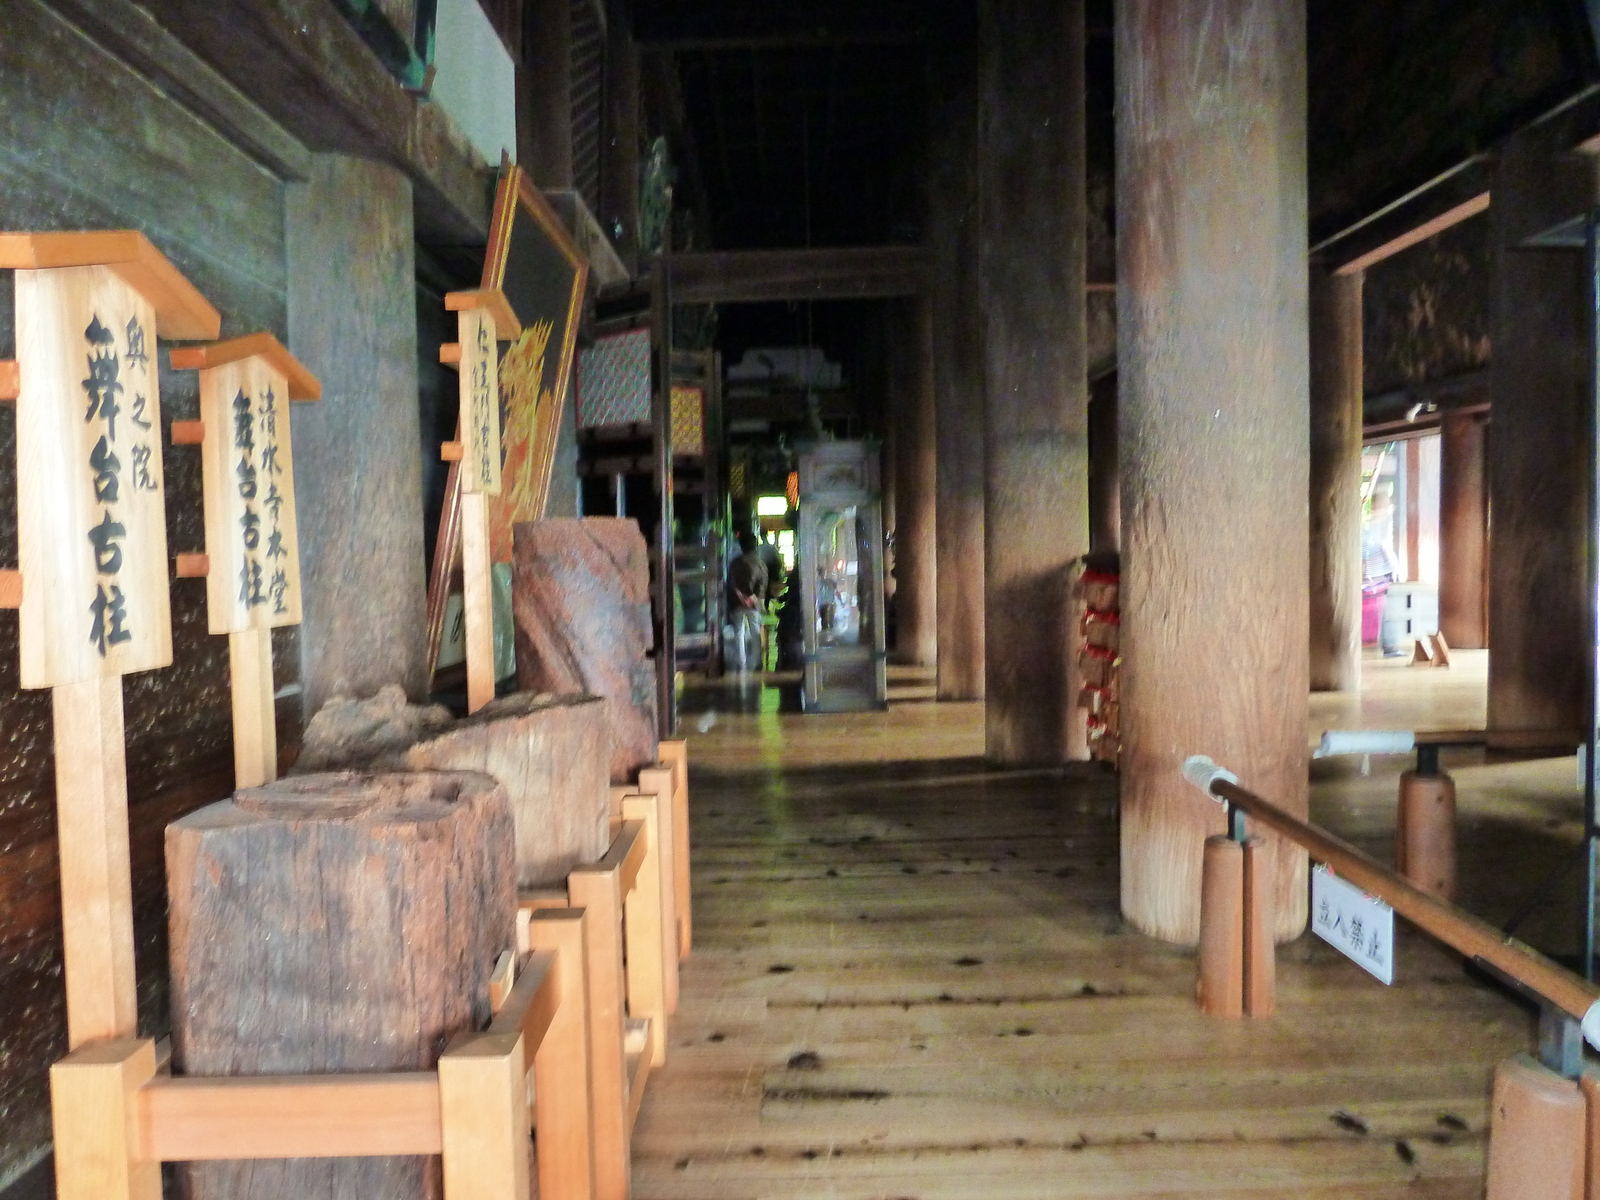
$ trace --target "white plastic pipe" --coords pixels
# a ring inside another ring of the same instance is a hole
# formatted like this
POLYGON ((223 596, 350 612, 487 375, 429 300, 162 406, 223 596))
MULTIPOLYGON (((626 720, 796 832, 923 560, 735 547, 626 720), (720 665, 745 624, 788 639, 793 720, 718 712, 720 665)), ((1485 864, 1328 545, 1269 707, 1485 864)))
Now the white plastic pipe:
POLYGON ((1588 1009, 1581 1021, 1580 1026, 1584 1038, 1595 1049, 1600 1050, 1600 1000, 1596 1000, 1588 1009))
POLYGON ((1358 730, 1332 730, 1324 732, 1320 744, 1311 756, 1318 759, 1330 756, 1384 754, 1409 754, 1415 749, 1415 733, 1410 731, 1358 730))
POLYGON ((1187 757, 1181 769, 1185 779, 1211 799, 1220 803, 1224 802, 1212 792, 1212 785, 1219 781, 1236 784, 1240 782, 1235 774, 1220 766, 1207 756, 1201 755, 1187 757))

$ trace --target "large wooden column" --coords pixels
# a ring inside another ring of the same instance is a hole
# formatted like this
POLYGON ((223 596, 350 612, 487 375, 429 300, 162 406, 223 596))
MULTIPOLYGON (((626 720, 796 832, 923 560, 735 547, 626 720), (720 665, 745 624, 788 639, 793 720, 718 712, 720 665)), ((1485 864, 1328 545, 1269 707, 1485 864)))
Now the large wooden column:
POLYGON ((1507 138, 1493 167, 1490 219, 1495 251, 1495 276, 1491 308, 1492 363, 1490 372, 1493 422, 1488 451, 1492 529, 1490 545, 1488 722, 1490 730, 1583 729, 1588 721, 1590 608, 1588 581, 1588 321, 1592 319, 1582 252, 1530 251, 1519 246, 1524 239, 1593 204, 1591 169, 1540 126, 1507 138))
POLYGON ((1054 763, 1088 756, 1077 695, 1071 595, 1072 562, 1088 551, 1087 360, 1085 306, 1085 129, 1083 0, 981 0, 979 49, 980 268, 984 348, 986 745, 988 758, 1011 765, 1054 763))
MULTIPOLYGON (((519 145, 528 147, 524 163, 536 185, 546 191, 574 188, 571 68, 571 0, 529 0, 523 11, 525 56, 529 103, 526 113, 526 128, 519 131, 519 145)), ((553 452, 550 482, 543 516, 566 519, 578 515, 576 399, 576 363, 574 359, 553 452)))
POLYGON ((1446 412, 1441 426, 1439 627, 1449 645, 1455 648, 1484 648, 1487 644, 1487 528, 1486 422, 1479 414, 1446 412))
POLYGON ((1310 275, 1310 623, 1310 686, 1312 691, 1356 691, 1360 685, 1361 649, 1361 458, 1363 423, 1363 274, 1335 275, 1313 263, 1310 275))
POLYGON ((425 691, 426 576, 424 563, 421 440, 418 395, 416 288, 411 188, 404 175, 384 164, 334 155, 314 156, 309 181, 285 187, 289 347, 323 385, 323 401, 298 410, 292 425, 305 618, 300 628, 304 712, 308 718, 333 694, 367 696, 394 682, 416 699, 425 691))
POLYGON ((921 300, 894 300, 889 328, 890 383, 895 463, 892 474, 895 484, 897 660, 910 665, 934 666, 937 654, 936 561, 936 465, 935 420, 931 362, 931 321, 928 302, 921 300))
POLYGON ((605 62, 605 105, 600 204, 600 221, 631 276, 637 273, 640 175, 640 84, 639 49, 633 34, 632 4, 627 0, 612 0, 606 5, 607 19, 605 62))
POLYGON ((932 251, 931 299, 936 427, 937 653, 937 694, 941 700, 976 700, 984 697, 984 440, 982 335, 979 314, 977 215, 978 210, 976 28, 953 31, 935 47, 930 150, 929 241, 932 251))
POLYGON ((528 128, 519 132, 519 144, 528 147, 522 164, 542 189, 570 189, 573 185, 573 164, 571 78, 571 0, 528 0, 523 10, 524 46, 529 104, 527 112, 528 128))
MULTIPOLYGON (((1305 813, 1307 780, 1308 398, 1305 130, 1305 23, 1302 5, 1271 0, 1116 0, 1120 451, 1123 496, 1121 893, 1124 914, 1138 929, 1176 942, 1197 942, 1203 837, 1223 830, 1223 809, 1183 781, 1179 767, 1188 754, 1208 754, 1289 811, 1305 813)), ((1306 918, 1305 857, 1277 845, 1275 906, 1279 939, 1298 935, 1306 918)))
POLYGON ((1091 384, 1088 414, 1090 551, 1095 552, 1116 552, 1120 549, 1121 529, 1120 502, 1120 481, 1117 434, 1117 373, 1113 371, 1091 384))

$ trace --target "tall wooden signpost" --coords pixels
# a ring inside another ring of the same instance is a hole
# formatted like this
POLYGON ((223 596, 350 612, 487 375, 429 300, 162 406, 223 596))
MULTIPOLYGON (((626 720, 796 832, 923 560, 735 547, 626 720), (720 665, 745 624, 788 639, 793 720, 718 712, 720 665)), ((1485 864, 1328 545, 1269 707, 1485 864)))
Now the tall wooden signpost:
POLYGON ((490 532, 488 499, 502 492, 502 468, 498 363, 498 340, 516 337, 522 328, 502 293, 496 290, 451 292, 446 298, 446 308, 459 312, 459 342, 441 348, 441 359, 456 366, 460 377, 460 439, 441 448, 444 458, 452 460, 460 494, 459 520, 463 573, 463 604, 468 712, 476 712, 495 697, 495 667, 490 532))
POLYGON ((236 788, 259 786, 277 779, 277 760, 271 630, 301 621, 300 580, 289 409, 290 402, 320 399, 320 383, 268 332, 204 346, 172 350, 173 368, 200 370, 201 421, 173 423, 173 443, 200 445, 203 461, 206 555, 182 557, 179 574, 206 577, 209 632, 229 636, 236 788))
POLYGON ((140 233, 130 231, 0 235, 0 267, 15 269, 17 361, 2 374, 17 402, 19 571, 6 588, 20 607, 21 686, 52 689, 68 1041, 73 1049, 93 1040, 133 1037, 137 1024, 121 675, 171 665, 172 654, 156 338, 215 338, 220 315, 140 233))

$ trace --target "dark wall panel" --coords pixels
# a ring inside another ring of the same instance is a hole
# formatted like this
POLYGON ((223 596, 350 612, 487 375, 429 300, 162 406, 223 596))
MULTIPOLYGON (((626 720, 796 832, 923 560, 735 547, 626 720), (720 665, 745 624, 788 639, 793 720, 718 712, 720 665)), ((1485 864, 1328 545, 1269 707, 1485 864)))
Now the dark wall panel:
MULTIPOLYGON (((264 329, 285 334, 282 186, 223 139, 34 0, 7 2, 0 45, 0 229, 141 228, 222 312, 224 337, 264 329)), ((0 1189, 35 1159, 49 1139, 46 1067, 65 1050, 49 694, 18 691, 16 613, 0 611, 0 1189)), ((171 669, 128 677, 125 687, 141 1031, 153 1033, 166 1029, 165 913, 161 836, 165 822, 231 788, 227 640, 207 635, 202 581, 175 581, 172 588, 174 662, 171 669)), ((170 549, 173 553, 203 548, 199 451, 169 446, 165 451, 170 549)), ((16 564, 15 424, 13 408, 0 405, 0 566, 16 564)), ((170 371, 162 353, 163 423, 199 415, 195 373, 170 371)), ((0 358, 15 354, 12 277, 0 271, 0 358)), ((279 683, 297 679, 298 657, 292 633, 279 644, 279 683)))

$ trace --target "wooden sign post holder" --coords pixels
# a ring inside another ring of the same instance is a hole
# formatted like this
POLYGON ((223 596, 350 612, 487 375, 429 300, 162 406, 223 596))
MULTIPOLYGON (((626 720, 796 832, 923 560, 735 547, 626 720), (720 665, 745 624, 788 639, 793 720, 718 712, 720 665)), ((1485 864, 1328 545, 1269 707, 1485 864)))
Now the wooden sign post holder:
POLYGON ((173 368, 199 370, 202 419, 172 423, 172 444, 202 447, 207 553, 178 555, 178 575, 207 578, 209 631, 229 637, 236 788, 260 786, 278 777, 271 629, 300 623, 301 611, 289 403, 319 400, 321 385, 269 332, 170 352, 173 368))
POLYGON ((457 367, 460 378, 460 415, 458 440, 441 446, 441 458, 452 463, 451 471, 459 481, 468 711, 473 714, 494 698, 496 682, 494 643, 493 597, 488 498, 501 493, 500 403, 498 381, 498 342, 519 336, 522 327, 501 291, 474 290, 448 293, 445 308, 459 313, 459 342, 441 346, 440 362, 457 367))
POLYGON ((220 315, 141 234, 133 230, 82 233, 0 233, 0 267, 16 270, 17 360, 0 368, 0 397, 17 402, 19 570, 0 577, 0 600, 20 609, 22 687, 52 689, 68 1043, 73 1050, 95 1040, 133 1037, 137 1020, 121 675, 171 664, 172 651, 162 470, 156 338, 215 338, 220 315))

